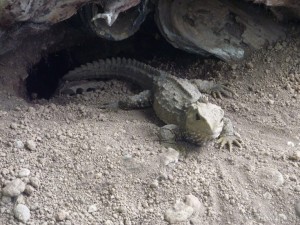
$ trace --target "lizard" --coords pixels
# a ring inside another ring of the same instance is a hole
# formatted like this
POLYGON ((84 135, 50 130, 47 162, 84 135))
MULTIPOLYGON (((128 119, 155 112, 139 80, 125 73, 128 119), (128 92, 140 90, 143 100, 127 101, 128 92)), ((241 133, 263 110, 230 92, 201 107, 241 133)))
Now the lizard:
MULTIPOLYGON (((214 97, 231 96, 234 92, 225 86, 214 82, 197 79, 190 80, 176 77, 166 72, 132 59, 120 58, 111 58, 113 59, 100 60, 85 64, 70 71, 61 78, 61 85, 57 93, 64 94, 72 92, 72 88, 74 82, 94 80, 119 78, 131 81, 139 85, 144 91, 136 95, 128 96, 123 100, 103 105, 106 108, 113 107, 123 109, 143 108, 152 106, 158 118, 167 124, 160 129, 159 136, 162 141, 174 143, 177 140, 184 140, 197 145, 201 145, 210 141, 216 139, 222 149, 226 144, 231 152, 233 144, 240 147, 242 142, 239 136, 235 134, 231 120, 224 116, 224 112, 221 107, 208 102, 208 98, 203 93, 211 94, 214 97)), ((88 85, 83 85, 83 88, 88 87, 88 85)))

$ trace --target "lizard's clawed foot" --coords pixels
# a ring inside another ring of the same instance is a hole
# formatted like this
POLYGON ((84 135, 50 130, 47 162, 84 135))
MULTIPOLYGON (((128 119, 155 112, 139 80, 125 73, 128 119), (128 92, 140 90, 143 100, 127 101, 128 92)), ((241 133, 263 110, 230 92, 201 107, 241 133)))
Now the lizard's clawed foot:
POLYGON ((226 144, 228 147, 229 151, 231 151, 233 146, 234 145, 240 148, 242 147, 242 140, 238 137, 234 135, 229 135, 231 136, 221 136, 217 141, 218 144, 220 144, 220 149, 222 149, 226 144))
POLYGON ((179 130, 177 125, 172 124, 168 124, 160 128, 158 135, 161 142, 168 143, 175 143, 176 139, 180 138, 179 137, 179 130))
POLYGON ((221 100, 223 96, 227 97, 231 97, 236 96, 238 95, 228 87, 224 85, 220 84, 216 84, 209 90, 211 91, 211 95, 215 98, 220 98, 221 100))

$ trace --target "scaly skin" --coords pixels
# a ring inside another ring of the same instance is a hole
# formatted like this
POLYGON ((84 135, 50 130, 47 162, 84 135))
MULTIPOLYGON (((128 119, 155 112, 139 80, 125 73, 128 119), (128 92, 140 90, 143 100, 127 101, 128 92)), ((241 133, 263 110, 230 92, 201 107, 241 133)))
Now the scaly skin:
POLYGON ((153 105, 154 110, 157 116, 168 125, 161 127, 160 136, 163 141, 171 142, 179 139, 183 139, 195 144, 200 145, 208 141, 219 138, 221 148, 226 145, 231 149, 233 144, 241 148, 241 141, 239 137, 235 136, 232 124, 229 119, 224 117, 224 112, 219 106, 209 103, 207 99, 201 92, 212 94, 217 97, 233 94, 228 88, 210 81, 193 80, 181 79, 134 60, 117 58, 98 61, 84 65, 71 71, 62 78, 64 86, 59 89, 60 93, 69 93, 73 82, 84 80, 106 79, 121 78, 129 80, 138 84, 146 90, 137 95, 128 97, 124 100, 116 103, 104 105, 103 107, 116 107, 124 109, 141 108, 153 105))

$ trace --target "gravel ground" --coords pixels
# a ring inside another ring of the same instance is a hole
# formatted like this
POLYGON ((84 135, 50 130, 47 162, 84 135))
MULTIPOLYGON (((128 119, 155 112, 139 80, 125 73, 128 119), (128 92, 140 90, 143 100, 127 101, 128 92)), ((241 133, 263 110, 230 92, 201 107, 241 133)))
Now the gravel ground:
MULTIPOLYGON (((119 99, 126 95, 133 94, 131 84, 113 80, 104 82, 101 90, 74 96, 55 97, 48 101, 44 100, 26 101, 5 88, 5 82, 1 82, 0 101, 0 225, 15 225, 24 223, 32 225, 77 225, 81 224, 92 225, 176 224, 180 225, 243 224, 247 225, 296 224, 300 223, 300 169, 300 39, 289 38, 257 53, 250 58, 238 64, 229 65, 215 60, 195 60, 185 65, 180 65, 180 59, 172 61, 158 58, 147 62, 181 77, 213 79, 222 83, 228 82, 238 97, 213 100, 210 96, 209 101, 219 104, 231 120, 244 141, 242 149, 234 148, 231 153, 225 149, 220 149, 214 142, 200 148, 180 142, 176 149, 160 145, 157 136, 157 131, 162 124, 151 109, 109 112, 99 108, 99 104, 119 99)), ((21 63, 8 63, 17 61, 11 56, 0 60, 1 81, 8 81, 3 75, 15 73, 24 74, 25 68, 21 63)))

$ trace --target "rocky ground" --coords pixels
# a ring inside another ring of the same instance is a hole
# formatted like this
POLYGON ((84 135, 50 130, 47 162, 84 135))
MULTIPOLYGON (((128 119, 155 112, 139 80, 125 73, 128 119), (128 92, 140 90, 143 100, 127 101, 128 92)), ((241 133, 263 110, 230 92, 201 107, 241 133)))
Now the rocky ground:
POLYGON ((166 147, 159 143, 156 133, 162 124, 155 115, 152 109, 109 112, 99 108, 99 104, 115 100, 132 93, 132 85, 119 81, 104 81, 102 89, 80 95, 56 97, 49 100, 40 100, 28 101, 14 94, 4 86, 8 83, 7 74, 27 74, 21 58, 10 56, 0 60, 2 85, 0 95, 0 225, 28 224, 35 225, 66 225, 89 224, 94 225, 167 224, 192 225, 213 224, 243 224, 247 225, 296 224, 300 223, 300 133, 300 45, 299 32, 293 28, 291 37, 259 52, 243 62, 229 65, 215 60, 193 60, 180 65, 181 59, 172 60, 157 58, 147 61, 152 65, 182 77, 212 79, 224 83, 228 82, 238 96, 234 98, 216 99, 209 97, 210 101, 220 104, 244 141, 242 149, 234 148, 231 153, 226 149, 221 149, 214 143, 201 147, 195 147, 180 142, 176 149, 166 147))

